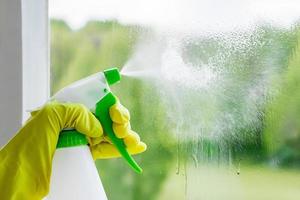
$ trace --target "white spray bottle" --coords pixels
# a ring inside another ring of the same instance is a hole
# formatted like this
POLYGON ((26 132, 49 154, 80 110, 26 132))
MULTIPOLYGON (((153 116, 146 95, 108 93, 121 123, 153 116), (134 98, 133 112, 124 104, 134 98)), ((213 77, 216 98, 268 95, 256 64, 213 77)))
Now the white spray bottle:
MULTIPOLYGON (((60 135, 53 161, 49 195, 45 198, 48 200, 106 200, 107 198, 104 190, 97 170, 89 149, 87 140, 84 135, 74 130, 63 130, 60 135)), ((81 103, 88 107, 94 114, 101 123, 105 133, 109 136, 113 143, 127 162, 136 172, 141 173, 142 170, 127 151, 123 141, 115 136, 112 127, 112 122, 109 115, 109 107, 116 103, 116 98, 110 90, 109 86, 120 81, 121 77, 117 68, 113 68, 98 73, 78 81, 62 89, 54 95, 51 99, 61 102, 81 103)))

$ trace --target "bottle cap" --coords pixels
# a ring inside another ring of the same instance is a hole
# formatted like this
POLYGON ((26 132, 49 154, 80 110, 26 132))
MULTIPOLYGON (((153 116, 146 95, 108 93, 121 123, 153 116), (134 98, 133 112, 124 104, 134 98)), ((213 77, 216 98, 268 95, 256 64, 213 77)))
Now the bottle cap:
POLYGON ((56 148, 74 147, 75 146, 87 145, 88 143, 86 136, 80 133, 75 130, 63 130, 59 136, 58 142, 56 148))
POLYGON ((104 74, 107 82, 109 85, 112 85, 120 81, 121 80, 121 76, 119 71, 118 68, 109 68, 111 69, 104 70, 104 74))

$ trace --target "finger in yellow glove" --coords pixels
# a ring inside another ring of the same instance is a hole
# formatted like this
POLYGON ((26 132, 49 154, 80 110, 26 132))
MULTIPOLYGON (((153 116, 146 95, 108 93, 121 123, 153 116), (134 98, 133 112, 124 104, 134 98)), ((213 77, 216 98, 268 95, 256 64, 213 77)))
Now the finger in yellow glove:
MULTIPOLYGON (((126 147, 130 154, 136 154, 145 151, 147 147, 145 143, 141 142, 138 134, 131 130, 130 121, 130 115, 128 110, 118 102, 116 104, 110 107, 110 115, 113 122, 113 129, 117 137, 123 139, 124 143, 125 143, 126 147)), ((99 140, 99 138, 91 138, 90 147, 92 154, 94 159, 104 159, 116 157, 120 157, 121 156, 119 152, 106 135, 101 142, 94 140, 99 140)))
MULTIPOLYGON (((93 146, 100 148, 101 145, 106 145, 110 142, 103 142, 108 141, 103 133, 101 125, 91 112, 81 104, 62 104, 54 102, 48 104, 41 109, 32 113, 32 116, 7 145, 0 150, 0 176, 1 200, 40 200, 48 194, 49 190, 52 162, 53 157, 58 139, 59 134, 62 129, 71 127, 82 133, 86 134, 91 142, 91 150, 93 146)), ((109 148, 104 147, 99 149, 104 149, 105 155, 112 157, 118 156, 114 148, 110 146, 112 152, 109 152, 109 148)), ((126 119, 129 114, 126 117, 123 112, 119 112, 119 118, 126 119)), ((145 148, 138 151, 130 151, 135 153, 142 152, 145 148)), ((139 145, 132 145, 137 149, 139 145)), ((92 150, 93 154, 97 151, 92 150)), ((102 153, 96 153, 98 156, 102 153)))

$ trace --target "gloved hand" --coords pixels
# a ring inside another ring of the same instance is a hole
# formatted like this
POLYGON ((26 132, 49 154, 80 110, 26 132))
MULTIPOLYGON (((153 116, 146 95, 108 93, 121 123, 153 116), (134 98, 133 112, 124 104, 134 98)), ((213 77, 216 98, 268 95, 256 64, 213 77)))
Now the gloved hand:
MULTIPOLYGON (((120 156, 118 152, 103 132, 102 128, 100 123, 89 110, 82 105, 78 104, 63 104, 54 102, 45 105, 42 109, 32 112, 32 116, 9 143, 0 151, 0 194, 1 200, 40 200, 49 193, 49 188, 52 164, 52 160, 55 152, 59 134, 63 128, 74 128, 78 131, 86 135, 90 143, 90 148, 94 159, 101 158, 108 158, 120 156)), ((146 150, 146 145, 142 142, 137 134, 131 130, 129 120, 129 111, 118 103, 110 108, 110 114, 113 121, 113 128, 118 138, 123 138, 129 152, 132 154, 140 153, 146 150)))
MULTIPOLYGON (((146 150, 146 144, 140 141, 139 135, 131 129, 130 122, 130 115, 128 110, 118 102, 110 108, 110 116, 113 122, 113 129, 115 133, 118 138, 122 138, 130 154, 135 154, 140 153, 146 150)), ((89 137, 90 148, 94 159, 103 159, 117 157, 121 156, 117 149, 112 143, 109 137, 105 133, 100 137, 89 137)))

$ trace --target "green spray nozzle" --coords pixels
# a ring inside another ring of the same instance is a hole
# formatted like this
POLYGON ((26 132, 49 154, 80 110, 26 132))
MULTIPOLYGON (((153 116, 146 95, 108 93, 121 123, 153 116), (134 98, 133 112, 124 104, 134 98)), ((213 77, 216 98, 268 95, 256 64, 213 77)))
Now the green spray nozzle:
POLYGON ((105 72, 103 72, 105 76, 106 80, 109 85, 112 85, 120 81, 121 80, 121 76, 119 71, 118 68, 111 68, 109 69, 103 71, 105 72))

